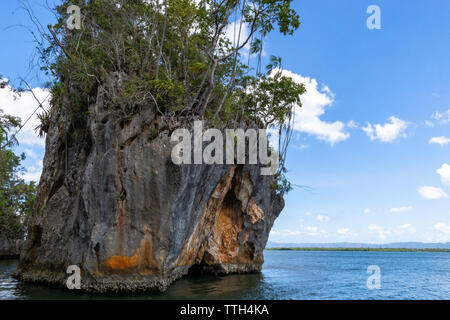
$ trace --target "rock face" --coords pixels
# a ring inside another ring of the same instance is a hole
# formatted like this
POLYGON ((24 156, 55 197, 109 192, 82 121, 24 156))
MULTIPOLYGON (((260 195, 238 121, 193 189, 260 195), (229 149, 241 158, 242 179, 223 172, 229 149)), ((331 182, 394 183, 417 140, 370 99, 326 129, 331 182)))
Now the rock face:
POLYGON ((166 290, 171 283, 191 271, 220 274, 260 271, 263 261, 263 250, 274 221, 284 206, 283 200, 271 187, 273 176, 261 176, 259 165, 175 165, 171 160, 170 132, 162 127, 157 116, 149 111, 143 111, 124 125, 111 115, 99 95, 95 104, 89 107, 90 114, 86 130, 74 131, 74 124, 61 121, 57 111, 52 111, 53 123, 47 134, 44 167, 30 234, 23 248, 16 277, 23 280, 65 285, 68 275, 66 271, 69 265, 80 266, 82 289, 96 291, 141 290, 166 290))
POLYGON ((13 240, 2 237, 0 237, 0 259, 3 258, 15 258, 19 257, 21 249, 23 242, 22 240, 13 240))

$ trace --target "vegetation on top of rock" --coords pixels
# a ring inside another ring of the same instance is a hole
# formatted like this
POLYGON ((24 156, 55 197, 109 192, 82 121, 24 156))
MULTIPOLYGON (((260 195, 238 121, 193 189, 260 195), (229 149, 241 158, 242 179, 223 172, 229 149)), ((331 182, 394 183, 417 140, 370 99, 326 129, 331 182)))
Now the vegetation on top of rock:
MULTIPOLYGON (((94 102, 99 93, 103 92, 108 107, 121 123, 125 123, 134 115, 146 108, 151 108, 162 116, 166 123, 180 122, 172 120, 199 118, 206 119, 211 127, 234 127, 255 124, 261 128, 276 127, 280 132, 281 159, 283 164, 292 124, 292 111, 295 104, 301 105, 300 96, 305 90, 304 86, 283 75, 281 71, 281 58, 272 56, 264 71, 262 65, 264 39, 273 29, 285 35, 292 35, 300 25, 299 16, 291 7, 292 0, 225 0, 221 1, 205 0, 88 0, 65 0, 56 8, 57 24, 48 26, 50 33, 43 34, 43 41, 38 42, 43 71, 52 78, 49 84, 52 94, 51 108, 59 108, 77 129, 83 129, 88 115, 88 106, 94 102), (67 29, 67 8, 71 5, 78 5, 82 16, 80 29, 67 29)), ((46 133, 51 112, 39 115, 42 125, 40 131, 46 133)), ((281 165, 280 176, 285 169, 281 165)))

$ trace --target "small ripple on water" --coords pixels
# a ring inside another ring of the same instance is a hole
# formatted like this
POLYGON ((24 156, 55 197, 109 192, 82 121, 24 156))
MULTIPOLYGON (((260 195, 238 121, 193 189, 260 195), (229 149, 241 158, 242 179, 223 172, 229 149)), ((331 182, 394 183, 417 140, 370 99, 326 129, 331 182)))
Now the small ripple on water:
POLYGON ((437 253, 425 254, 406 252, 408 253, 334 252, 268 251, 265 254, 265 264, 261 274, 235 275, 220 277, 204 276, 186 277, 176 282, 163 294, 149 294, 136 296, 92 296, 84 294, 75 294, 71 291, 22 284, 9 275, 16 269, 17 260, 0 261, 0 299, 77 299, 102 298, 165 299, 313 299, 450 299, 450 253, 437 253), (366 270, 368 265, 380 265, 382 275, 381 290, 368 290, 366 286, 367 275, 366 270))

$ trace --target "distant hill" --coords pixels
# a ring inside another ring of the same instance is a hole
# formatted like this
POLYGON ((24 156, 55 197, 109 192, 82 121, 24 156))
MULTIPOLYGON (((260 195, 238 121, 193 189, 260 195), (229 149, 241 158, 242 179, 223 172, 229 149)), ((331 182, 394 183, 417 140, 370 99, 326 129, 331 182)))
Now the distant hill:
POLYGON ((417 249, 450 249, 450 242, 444 243, 434 243, 412 242, 397 242, 382 244, 353 243, 349 242, 327 243, 283 243, 273 242, 269 241, 266 246, 268 248, 277 248, 281 247, 290 248, 394 248, 417 249))

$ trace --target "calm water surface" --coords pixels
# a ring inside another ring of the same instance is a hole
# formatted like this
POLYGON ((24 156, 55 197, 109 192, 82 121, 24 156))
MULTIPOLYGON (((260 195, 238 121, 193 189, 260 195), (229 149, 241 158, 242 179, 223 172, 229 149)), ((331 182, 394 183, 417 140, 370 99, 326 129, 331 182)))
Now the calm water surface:
POLYGON ((261 274, 235 275, 221 277, 199 276, 181 279, 172 285, 168 291, 162 294, 150 294, 130 296, 104 296, 81 294, 66 290, 23 284, 10 277, 17 265, 17 260, 0 260, 0 299, 103 299, 107 298, 132 299, 294 299, 450 299, 450 253, 406 252, 350 252, 300 251, 265 251, 265 263, 261 274), (366 282, 369 275, 366 271, 369 265, 378 265, 381 270, 381 290, 367 290, 366 282))

